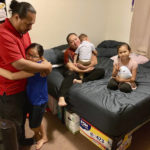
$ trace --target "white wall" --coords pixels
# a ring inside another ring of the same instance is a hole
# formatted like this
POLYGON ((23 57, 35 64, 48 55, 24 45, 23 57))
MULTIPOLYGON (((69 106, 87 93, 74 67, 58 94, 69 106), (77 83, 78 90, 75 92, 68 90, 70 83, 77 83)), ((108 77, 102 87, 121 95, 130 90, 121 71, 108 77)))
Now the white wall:
MULTIPOLYGON (((129 37, 130 24, 131 20, 131 14, 130 8, 131 4, 131 0, 92 0, 42 0, 44 1, 38 0, 25 0, 33 5, 37 11, 37 16, 35 24, 30 32, 32 42, 37 42, 43 45, 45 49, 55 46, 66 43, 65 39, 68 33, 72 32, 76 32, 78 34, 82 33, 86 33, 89 37, 91 41, 96 45, 100 43, 101 41, 110 39, 115 40, 124 41, 128 41, 129 37)), ((11 0, 6 0, 7 6, 8 7, 11 0)), ((17 0, 22 1, 24 0, 17 0)))
MULTIPOLYGON (((86 33, 94 44, 98 44, 100 40, 101 41, 102 41, 105 33, 104 31, 105 23, 106 22, 105 18, 107 11, 106 7, 105 9, 106 4, 105 0, 42 0, 44 1, 38 0, 25 0, 29 2, 34 6, 37 11, 37 17, 35 25, 33 25, 33 29, 30 31, 31 39, 32 37, 32 42, 38 42, 44 45, 45 48, 49 48, 57 45, 66 43, 65 39, 69 32, 75 32, 78 34, 82 33, 86 33)), ((10 1, 11 0, 7 0, 7 4, 9 5, 10 1)))
POLYGON ((106 9, 110 10, 108 12, 106 27, 107 25, 106 29, 105 38, 103 39, 110 40, 114 40, 126 42, 130 42, 129 41, 130 28, 132 16, 131 6, 132 0, 108 0, 109 2, 107 6, 109 7, 106 9))
POLYGON ((33 4, 37 10, 37 20, 33 31, 32 29, 31 36, 35 38, 32 39, 41 43, 42 43, 48 47, 66 43, 65 39, 69 32, 76 32, 77 34, 84 33, 88 34, 88 35, 92 42, 96 44, 101 40, 103 39, 104 34, 103 29, 105 25, 105 18, 103 22, 98 21, 105 15, 105 9, 106 11, 105 4, 105 0, 94 0, 94 4, 92 0, 47 0, 43 1, 46 3, 41 3, 41 0, 35 0, 33 4), (44 37, 43 38, 39 40, 40 36, 44 37))

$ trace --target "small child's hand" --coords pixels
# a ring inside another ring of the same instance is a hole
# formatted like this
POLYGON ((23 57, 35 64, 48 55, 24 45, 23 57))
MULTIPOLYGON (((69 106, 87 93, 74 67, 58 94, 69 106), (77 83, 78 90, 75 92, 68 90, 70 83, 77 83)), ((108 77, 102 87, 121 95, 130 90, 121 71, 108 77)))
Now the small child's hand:
POLYGON ((116 71, 119 71, 119 65, 117 64, 115 64, 115 67, 116 71))
POLYGON ((125 80, 124 79, 119 77, 120 76, 116 76, 115 80, 118 82, 125 82, 125 80))

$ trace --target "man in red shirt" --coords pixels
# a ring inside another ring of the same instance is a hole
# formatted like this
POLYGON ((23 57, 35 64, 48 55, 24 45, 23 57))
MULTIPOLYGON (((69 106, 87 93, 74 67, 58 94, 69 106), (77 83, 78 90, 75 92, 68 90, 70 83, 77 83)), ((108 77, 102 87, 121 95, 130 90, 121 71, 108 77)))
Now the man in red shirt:
MULTIPOLYGON (((16 72, 21 70, 34 73, 35 72, 41 72, 42 75, 46 75, 51 72, 52 67, 50 63, 46 61, 43 63, 35 63, 26 59, 25 52, 26 48, 31 44, 30 35, 29 37, 28 31, 33 27, 31 26, 35 23, 36 13, 36 12, 32 5, 26 2, 17 2, 16 0, 12 0, 11 4, 10 5, 10 10, 12 15, 9 19, 7 18, 4 23, 0 24, 0 67, 8 70, 12 72, 16 72)), ((23 130, 22 132, 22 127, 24 126, 23 111, 27 100, 26 93, 25 88, 26 90, 26 79, 19 80, 13 81, 7 79, 0 76, 0 118, 6 119, 10 120, 14 122, 16 126, 18 139, 21 143, 25 135, 23 130)))

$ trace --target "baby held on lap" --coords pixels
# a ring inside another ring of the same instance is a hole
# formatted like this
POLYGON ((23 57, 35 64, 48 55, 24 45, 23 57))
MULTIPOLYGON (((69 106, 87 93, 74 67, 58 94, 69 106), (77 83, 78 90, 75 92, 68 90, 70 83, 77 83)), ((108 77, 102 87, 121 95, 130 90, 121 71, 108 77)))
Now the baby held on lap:
MULTIPOLYGON (((83 34, 82 33, 79 37, 80 41, 81 41, 81 43, 77 49, 76 49, 74 58, 74 62, 75 66, 77 66, 77 62, 78 63, 84 66, 87 66, 91 64, 91 61, 92 53, 95 55, 97 55, 97 51, 95 50, 95 46, 91 43, 89 42, 88 37, 87 35, 83 34), (77 60, 78 58, 78 62, 77 60)), ((84 74, 83 73, 79 73, 80 79, 83 79, 84 74)), ((80 69, 82 69, 81 67, 80 69)), ((79 66, 80 68, 80 65, 79 66)))

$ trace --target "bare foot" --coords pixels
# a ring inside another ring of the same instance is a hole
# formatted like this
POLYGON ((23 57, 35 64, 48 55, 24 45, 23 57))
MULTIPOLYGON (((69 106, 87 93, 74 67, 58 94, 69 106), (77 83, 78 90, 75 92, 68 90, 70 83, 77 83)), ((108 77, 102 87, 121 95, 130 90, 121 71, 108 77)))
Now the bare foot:
POLYGON ((60 97, 58 103, 58 105, 62 107, 67 105, 67 103, 65 101, 64 97, 60 97))
POLYGON ((35 135, 34 136, 35 140, 38 141, 42 138, 41 134, 39 133, 35 135))
POLYGON ((79 80, 75 79, 74 78, 73 83, 80 83, 81 85, 82 81, 83 80, 79 80))
POLYGON ((47 138, 45 139, 43 138, 39 140, 36 145, 36 150, 39 150, 43 145, 44 144, 49 141, 48 140, 47 138))

